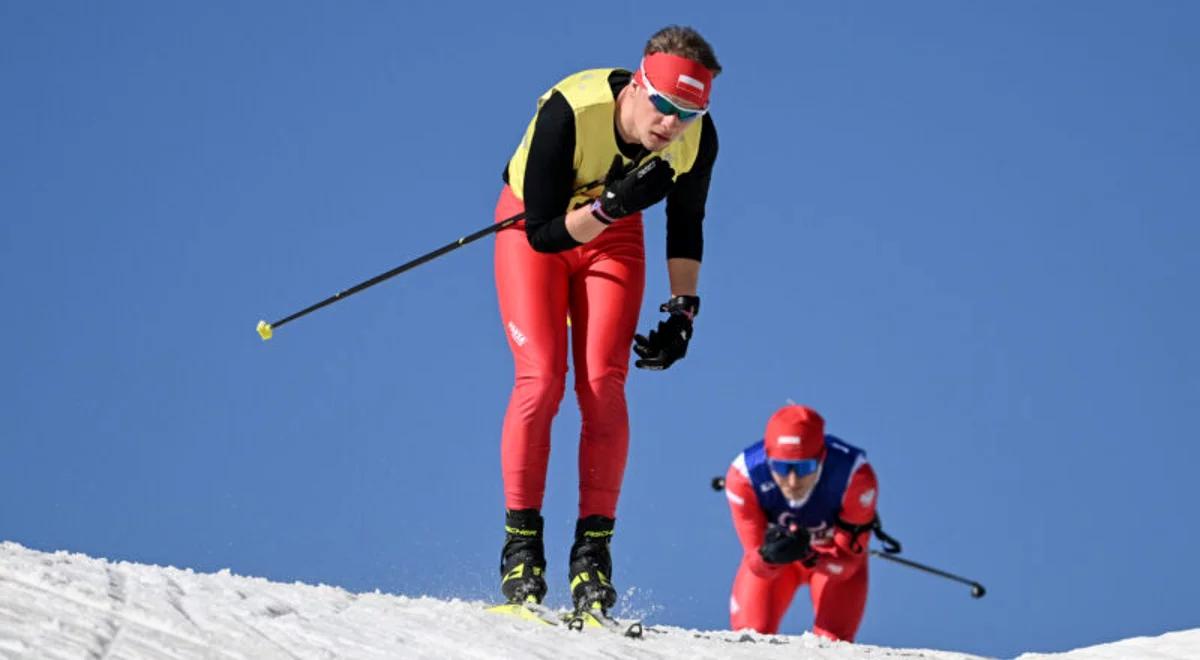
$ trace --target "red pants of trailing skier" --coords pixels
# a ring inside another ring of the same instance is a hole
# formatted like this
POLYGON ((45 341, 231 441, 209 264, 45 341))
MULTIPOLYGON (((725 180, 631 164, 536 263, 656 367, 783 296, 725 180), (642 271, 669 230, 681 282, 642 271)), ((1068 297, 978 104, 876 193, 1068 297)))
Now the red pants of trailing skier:
MULTIPOLYGON (((627 456, 629 436, 625 381, 644 288, 645 266, 642 219, 639 214, 621 219, 587 244, 559 253, 538 253, 528 244, 523 221, 497 233, 495 251, 495 274, 502 322, 514 360, 515 381, 503 426, 501 447, 506 509, 542 509, 550 447, 550 427, 565 391, 568 330, 575 372, 574 384, 582 419, 579 453, 579 516, 599 515, 614 518, 627 456)), ((495 208, 497 221, 522 212, 523 204, 506 185, 495 208)))
POLYGON ((734 582, 730 606, 731 629, 751 628, 761 633, 773 634, 777 632, 781 621, 799 587, 809 583, 814 611, 813 633, 836 640, 853 641, 864 612, 868 586, 867 560, 863 558, 857 561, 837 563, 842 573, 833 573, 826 562, 819 563, 815 570, 806 568, 798 562, 787 565, 772 578, 763 578, 751 571, 744 559, 739 568, 734 582))

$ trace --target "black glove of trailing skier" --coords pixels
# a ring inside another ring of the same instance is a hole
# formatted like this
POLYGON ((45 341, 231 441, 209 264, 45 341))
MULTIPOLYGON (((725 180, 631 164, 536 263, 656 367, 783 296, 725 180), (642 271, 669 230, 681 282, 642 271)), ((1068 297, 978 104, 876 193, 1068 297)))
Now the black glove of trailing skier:
POLYGON ((693 320, 698 312, 700 301, 699 296, 673 296, 669 301, 660 306, 660 311, 669 313, 668 319, 658 322, 657 329, 649 331, 649 336, 635 335, 633 351, 641 358, 634 363, 637 368, 652 370, 664 370, 686 355, 688 344, 693 333, 693 320))
POLYGON ((592 206, 593 217, 605 224, 610 224, 614 221, 642 210, 662 200, 670 190, 674 181, 674 171, 666 161, 657 156, 635 167, 626 173, 622 157, 618 154, 615 158, 605 179, 605 187, 600 197, 592 206))
POLYGON ((808 532, 805 528, 794 525, 790 527, 772 524, 768 527, 763 544, 758 551, 763 560, 770 564, 785 564, 797 561, 802 561, 809 557, 812 553, 809 543, 810 537, 808 532))

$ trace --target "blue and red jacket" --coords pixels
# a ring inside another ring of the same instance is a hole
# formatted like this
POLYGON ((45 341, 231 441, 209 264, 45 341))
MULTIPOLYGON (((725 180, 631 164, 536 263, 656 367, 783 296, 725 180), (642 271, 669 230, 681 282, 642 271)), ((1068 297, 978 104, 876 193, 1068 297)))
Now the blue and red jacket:
POLYGON ((853 564, 865 560, 869 530, 865 529, 875 518, 878 486, 875 474, 863 450, 827 433, 825 439, 827 450, 816 485, 802 501, 790 501, 785 498, 772 477, 767 464, 763 440, 757 442, 738 454, 727 472, 725 484, 734 525, 745 552, 743 559, 755 573, 765 577, 773 576, 781 567, 765 563, 757 553, 769 524, 800 525, 809 530, 813 550, 818 553, 819 558, 814 570, 832 569, 841 573, 847 563, 853 564))

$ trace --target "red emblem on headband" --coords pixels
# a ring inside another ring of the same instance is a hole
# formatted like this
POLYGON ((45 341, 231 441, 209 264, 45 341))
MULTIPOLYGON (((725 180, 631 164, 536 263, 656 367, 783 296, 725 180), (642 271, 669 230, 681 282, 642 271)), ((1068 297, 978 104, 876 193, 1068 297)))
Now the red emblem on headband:
POLYGON ((639 82, 643 70, 655 89, 678 99, 698 108, 708 108, 712 83, 712 72, 698 62, 676 55, 665 53, 654 53, 643 58, 640 69, 636 76, 639 82))

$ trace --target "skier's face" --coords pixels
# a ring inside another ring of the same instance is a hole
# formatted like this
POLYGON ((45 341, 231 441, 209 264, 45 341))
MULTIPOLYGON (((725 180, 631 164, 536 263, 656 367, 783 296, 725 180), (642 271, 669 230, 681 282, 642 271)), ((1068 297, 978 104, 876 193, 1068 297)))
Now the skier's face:
POLYGON ((772 471, 772 476, 779 487, 783 495, 790 500, 802 500, 809 494, 815 485, 819 476, 819 472, 815 472, 804 476, 799 476, 794 472, 790 472, 785 476, 772 471))
MULTIPOLYGON (((650 93, 646 87, 634 81, 629 84, 635 86, 635 107, 634 120, 637 139, 641 142, 642 146, 651 151, 661 151, 684 132, 691 122, 681 120, 676 113, 665 114, 658 109, 651 100, 650 93)), ((684 107, 683 102, 677 102, 677 106, 684 107)))

